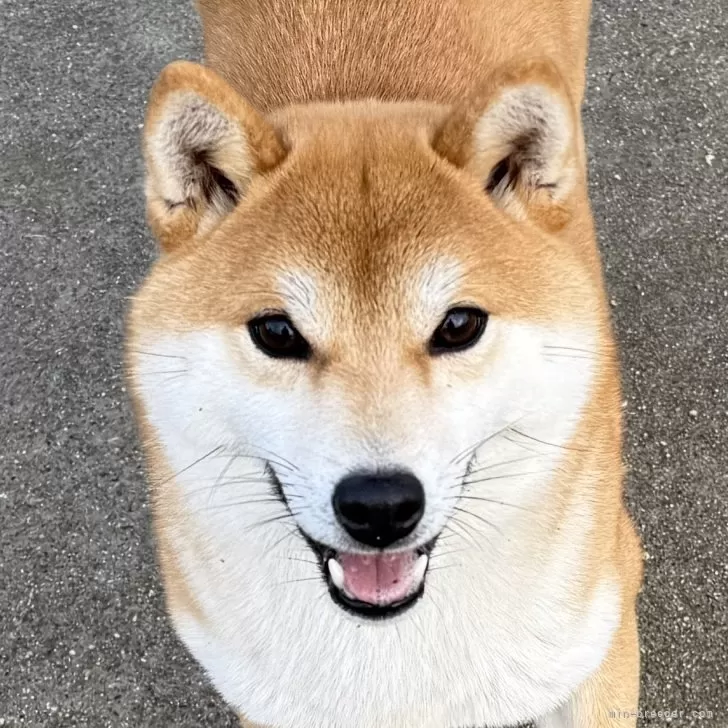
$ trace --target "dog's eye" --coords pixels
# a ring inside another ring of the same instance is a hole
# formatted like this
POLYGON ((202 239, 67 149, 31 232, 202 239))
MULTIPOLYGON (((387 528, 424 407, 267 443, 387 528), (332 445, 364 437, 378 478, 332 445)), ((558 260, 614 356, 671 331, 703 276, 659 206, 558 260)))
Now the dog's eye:
POLYGON ((309 358, 311 351, 309 344, 297 330, 288 317, 282 314, 276 314, 258 317, 249 322, 248 327, 252 340, 260 350, 271 357, 297 359, 304 360, 309 358))
POLYGON ((449 310, 429 341, 429 350, 431 354, 437 354, 460 351, 473 346, 481 337, 486 327, 488 315, 480 309, 468 307, 459 307, 449 310))

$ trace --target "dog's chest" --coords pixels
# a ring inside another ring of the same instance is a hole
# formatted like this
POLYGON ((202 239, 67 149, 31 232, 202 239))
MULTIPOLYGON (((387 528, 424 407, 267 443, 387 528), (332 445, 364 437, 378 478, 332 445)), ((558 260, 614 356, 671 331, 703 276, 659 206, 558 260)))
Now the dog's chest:
POLYGON ((549 712, 601 663, 618 620, 620 594, 612 582, 601 583, 587 608, 578 615, 565 606, 555 582, 561 576, 554 572, 544 583, 545 591, 532 591, 527 599, 515 589, 508 591, 509 575, 505 572, 490 580, 476 574, 431 578, 425 598, 408 613, 390 622, 369 624, 350 617, 331 601, 322 583, 312 579, 293 591, 276 584, 253 584, 249 600, 223 585, 240 582, 245 556, 240 554, 236 566, 227 568, 228 560, 194 584, 210 620, 205 626, 181 614, 174 615, 178 631, 224 697, 254 723, 282 728, 370 728, 374 725, 395 728, 469 728, 473 726, 515 724, 549 712))

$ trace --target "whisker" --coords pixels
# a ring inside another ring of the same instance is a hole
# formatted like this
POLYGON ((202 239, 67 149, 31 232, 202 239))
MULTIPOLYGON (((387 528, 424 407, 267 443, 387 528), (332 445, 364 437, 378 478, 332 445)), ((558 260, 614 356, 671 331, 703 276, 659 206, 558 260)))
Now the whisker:
POLYGON ((162 380, 161 381, 165 383, 166 383, 179 379, 184 378, 187 373, 186 371, 181 373, 176 374, 166 377, 162 380))
MULTIPOLYGON (((229 479, 217 484, 217 482, 212 485, 205 485, 186 492, 190 496, 196 496, 216 488, 224 488, 228 486, 240 484, 245 485, 254 484, 258 482, 262 485, 269 486, 270 484, 264 481, 246 480, 238 481, 234 479, 229 479)), ((246 489, 245 494, 251 497, 266 497, 271 496, 270 489, 266 488, 265 490, 255 491, 251 492, 246 489)))
POLYGON ((480 440, 470 447, 461 453, 455 456, 449 463, 451 464, 457 465, 465 458, 480 447, 507 430, 511 429, 513 425, 525 417, 523 414, 522 416, 498 429, 484 438, 480 440))
POLYGON ((463 484, 466 487, 491 481, 506 480, 511 478, 522 477, 530 475, 538 475, 550 473, 553 471, 551 470, 542 470, 538 471, 533 471, 513 473, 506 474, 486 477, 473 480, 466 479, 463 484))
MULTIPOLYGON (((292 498, 305 498, 305 496, 301 494, 293 493, 287 493, 289 494, 285 494, 286 501, 292 498)), ((290 484, 285 483, 282 485, 286 485, 290 488, 294 487, 294 486, 290 484)))
MULTIPOLYGON (((235 481, 222 482, 219 486, 213 485, 208 485, 188 491, 188 495, 192 497, 196 496, 212 490, 215 488, 224 488, 229 485, 237 485, 235 481)), ((246 490, 241 493, 249 498, 259 498, 263 499, 273 497, 269 490, 249 492, 246 490)), ((208 505, 210 505, 210 500, 208 500, 208 505)))
POLYGON ((517 446, 526 451, 534 454, 534 456, 538 456, 545 457, 545 453, 542 451, 540 451, 534 447, 510 437, 504 434, 504 439, 509 442, 517 446))
POLYGON ((507 480, 511 478, 532 475, 547 473, 551 472, 551 470, 544 470, 540 471, 534 471, 511 473, 506 473, 483 477, 482 478, 470 479, 470 473, 449 487, 449 490, 457 489, 461 487, 466 488, 470 486, 486 482, 492 481, 507 480))
POLYGON ((456 536, 455 532, 447 533, 446 534, 443 530, 437 540, 438 544, 446 540, 452 539, 452 538, 456 536))
POLYGON ((431 561, 437 558, 455 553, 465 552, 468 549, 453 549, 443 552, 438 552, 434 554, 429 556, 429 560, 431 561))
POLYGON ((485 466, 473 469, 468 472, 468 476, 483 472, 508 465, 524 462, 535 459, 541 455, 530 455, 512 459, 495 463, 485 466))
POLYGON ((276 558, 292 561, 295 561, 303 563, 310 564, 315 566, 319 566, 319 562, 312 560, 293 557, 284 556, 280 556, 276 558))
POLYGON ((175 479, 195 466, 216 453, 225 448, 223 445, 219 445, 211 450, 207 453, 197 459, 189 465, 173 475, 159 483, 159 485, 163 485, 170 481, 175 479))
POLYGON ((320 576, 314 577, 306 577, 289 580, 281 582, 277 582, 274 586, 280 586, 294 583, 314 581, 318 581, 322 583, 324 582, 320 576))
POLYGON ((272 551, 276 548, 283 542, 287 539, 293 537, 297 536, 303 539, 303 538, 299 530, 294 526, 289 528, 286 534, 280 538, 275 541, 269 550, 272 551))
MULTIPOLYGON (((271 480, 269 475, 263 470, 257 470, 246 471, 240 474, 232 474, 222 479, 225 482, 230 482, 234 480, 242 482, 259 482, 271 485, 271 480)), ((219 476, 198 477, 198 482, 206 482, 217 481, 219 476)), ((277 479, 282 483, 293 487, 296 485, 292 481, 277 479)), ((232 455, 234 459, 240 456, 232 455)))
POLYGON ((145 375, 150 374, 154 375, 171 374, 183 374, 188 372, 188 369, 182 369, 180 370, 167 370, 151 371, 145 372, 145 375))
POLYGON ((527 434, 520 430, 514 428, 510 428, 513 433, 520 436, 543 445, 557 448, 567 450, 571 450, 575 451, 586 452, 587 450, 583 448, 577 448, 569 446, 548 442, 527 434))
POLYGON ((454 564, 440 565, 434 567, 428 568, 428 572, 432 572, 440 570, 445 569, 461 566, 463 565, 459 563, 454 564))
MULTIPOLYGON (((188 495, 195 495, 214 488, 221 488, 236 485, 246 485, 259 484, 267 487, 265 491, 260 491, 257 495, 261 496, 270 496, 270 481, 258 478, 243 478, 229 477, 219 482, 217 480, 211 485, 205 485, 190 491, 188 495)), ((286 499, 304 498, 306 496, 296 493, 286 493, 286 499)), ((286 483, 282 484, 290 489, 295 488, 295 484, 286 483)), ((256 496, 257 493, 247 493, 251 496, 256 496)), ((198 482, 204 482, 203 480, 198 482)))
POLYGON ((286 471, 291 471, 291 468, 289 466, 270 457, 265 457, 262 455, 248 455, 240 453, 236 453, 235 457, 244 459, 253 460, 259 461, 268 464, 274 464, 286 471))
POLYGON ((466 514, 476 518, 487 525, 495 529, 499 534, 503 535, 501 529, 496 525, 484 518, 477 514, 462 508, 456 506, 452 509, 465 514, 466 514))
POLYGON ((130 350, 134 353, 149 356, 153 356, 162 358, 166 358, 179 359, 186 360, 187 358, 183 356, 175 355, 164 354, 139 350, 130 350))
POLYGON ((279 454, 275 452, 259 446, 252 446, 256 449, 273 456, 283 462, 270 461, 286 469, 295 471, 299 471, 299 468, 293 463, 279 454))
POLYGON ((493 504, 501 505, 518 509, 530 512, 536 512, 535 510, 528 507, 499 500, 482 497, 466 495, 460 495, 456 496, 450 496, 445 499, 450 500, 471 500, 487 502, 493 504))
POLYGON ((210 489, 208 496, 208 506, 211 501, 216 488, 218 487, 227 472, 232 465, 235 460, 234 456, 229 459, 227 463, 223 468, 217 479, 213 485, 210 489))
POLYGON ((455 538, 463 539, 465 538, 462 532, 456 531, 453 527, 454 521, 450 520, 443 528, 442 532, 439 538, 438 537, 438 542, 448 539, 455 538), (447 530, 449 533, 444 532, 447 530))
POLYGON ((301 514, 296 512, 295 515, 292 511, 277 515, 257 522, 247 527, 244 531, 249 531, 255 528, 259 528, 259 527, 280 521, 292 518, 296 518, 294 517, 301 514))
POLYGON ((543 348, 548 349, 571 351, 595 355, 599 353, 591 350, 575 347, 554 345, 544 345, 543 348))
POLYGON ((464 522, 452 514, 450 517, 450 523, 457 524, 459 528, 463 529, 462 533, 464 533, 469 539, 475 548, 482 551, 483 549, 482 545, 472 535, 480 536, 479 532, 471 525, 464 522))
MULTIPOLYGON (((220 480, 215 478, 212 485, 204 485, 188 492, 190 496, 213 489, 239 484, 244 485, 259 483, 262 485, 270 486, 269 482, 263 480, 251 478, 251 479, 228 477, 220 480)), ((270 495, 270 489, 259 492, 259 495, 270 495)), ((204 483, 202 482, 213 480, 211 477, 207 479, 201 479, 197 482, 204 483)), ((256 493, 249 493, 252 497, 256 493)))
POLYGON ((269 484, 270 481, 266 479, 264 475, 257 475, 252 473, 248 474, 232 474, 222 478, 219 476, 213 476, 201 477, 196 479, 198 483, 213 482, 217 482, 219 478, 223 482, 229 482, 235 480, 239 480, 243 482, 255 482, 257 481, 269 484))
POLYGON ((253 498, 235 501, 233 502, 207 506, 207 510, 219 510, 234 507, 267 503, 282 505, 278 498, 271 496, 272 497, 257 498, 253 498))

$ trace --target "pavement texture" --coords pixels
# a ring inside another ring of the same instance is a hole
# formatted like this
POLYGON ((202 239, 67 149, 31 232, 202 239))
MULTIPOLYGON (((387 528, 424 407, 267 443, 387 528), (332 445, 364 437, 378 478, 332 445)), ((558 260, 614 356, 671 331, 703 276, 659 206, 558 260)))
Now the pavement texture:
MULTIPOLYGON (((49 2, 0 0, 3 43, 0 61, 0 726, 172 727, 233 726, 233 718, 173 634, 166 617, 154 559, 145 483, 121 370, 122 317, 126 301, 153 259, 154 249, 144 223, 139 133, 147 90, 164 63, 176 58, 200 58, 199 27, 188 0, 49 2)), ((724 0, 598 0, 594 6, 586 120, 595 211, 624 364, 629 503, 637 519, 649 558, 640 609, 643 660, 642 727, 667 722, 650 711, 684 711, 670 725, 728 727, 728 227, 726 223, 728 136, 727 7, 724 0)))

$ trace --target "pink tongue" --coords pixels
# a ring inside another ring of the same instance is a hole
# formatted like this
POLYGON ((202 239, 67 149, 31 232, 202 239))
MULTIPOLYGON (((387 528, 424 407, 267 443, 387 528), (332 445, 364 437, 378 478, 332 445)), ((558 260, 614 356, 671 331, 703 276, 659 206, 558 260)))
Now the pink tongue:
POLYGON ((399 601, 409 595, 413 588, 413 567, 416 559, 414 550, 402 553, 369 555, 353 554, 339 554, 338 560, 344 571, 344 588, 353 597, 363 602, 380 605, 386 605, 399 601))

